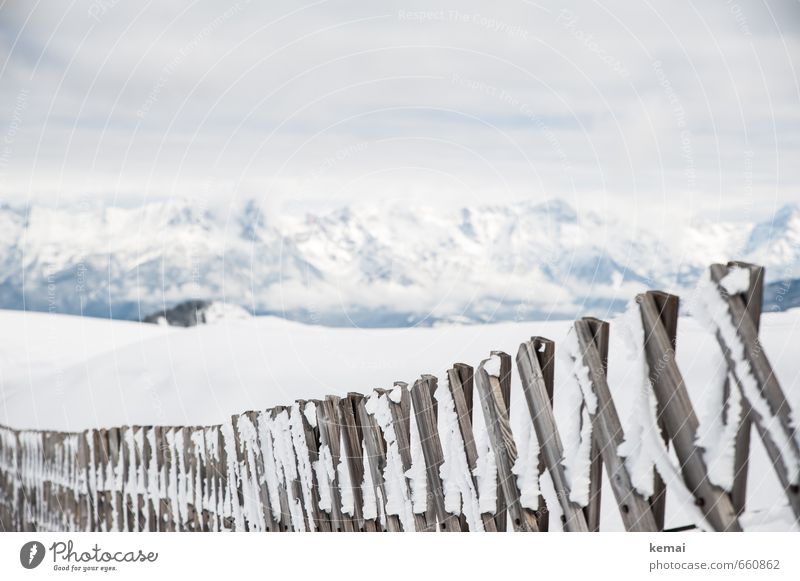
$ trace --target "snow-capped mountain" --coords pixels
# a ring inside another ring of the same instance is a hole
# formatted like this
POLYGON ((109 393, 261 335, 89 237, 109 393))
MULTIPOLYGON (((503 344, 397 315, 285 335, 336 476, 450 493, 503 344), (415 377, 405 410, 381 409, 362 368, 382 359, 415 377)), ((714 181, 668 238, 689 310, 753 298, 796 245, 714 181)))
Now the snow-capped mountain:
POLYGON ((579 211, 560 200, 448 209, 396 205, 389 207, 352 206, 300 218, 274 215, 253 200, 220 208, 205 207, 189 201, 171 200, 131 208, 90 205, 22 208, 0 205, 0 307, 137 319, 190 299, 211 300, 240 305, 249 311, 320 324, 378 326, 570 317, 586 313, 599 315, 618 310, 639 290, 656 287, 677 292, 687 289, 711 262, 742 258, 767 266, 768 281, 789 281, 800 276, 800 207, 786 206, 768 222, 753 224, 709 222, 643 224, 579 211))

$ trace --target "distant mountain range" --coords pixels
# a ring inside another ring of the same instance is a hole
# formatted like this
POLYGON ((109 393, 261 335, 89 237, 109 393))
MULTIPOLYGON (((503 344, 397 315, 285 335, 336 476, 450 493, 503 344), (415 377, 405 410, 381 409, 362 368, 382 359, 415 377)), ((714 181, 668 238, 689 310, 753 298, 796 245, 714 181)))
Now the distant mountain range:
POLYGON ((324 325, 401 326, 571 317, 589 313, 601 316, 618 311, 639 291, 649 287, 685 293, 711 262, 735 259, 752 261, 767 266, 767 308, 785 309, 800 303, 800 207, 786 205, 768 222, 743 224, 700 221, 677 227, 669 222, 637 224, 615 217, 579 211, 561 200, 443 209, 397 205, 386 207, 347 206, 338 210, 299 217, 275 216, 252 199, 217 210, 181 200, 171 200, 134 207, 85 206, 53 207, 39 205, 23 208, 0 204, 0 307, 140 320, 191 299, 240 305, 251 312, 324 325))

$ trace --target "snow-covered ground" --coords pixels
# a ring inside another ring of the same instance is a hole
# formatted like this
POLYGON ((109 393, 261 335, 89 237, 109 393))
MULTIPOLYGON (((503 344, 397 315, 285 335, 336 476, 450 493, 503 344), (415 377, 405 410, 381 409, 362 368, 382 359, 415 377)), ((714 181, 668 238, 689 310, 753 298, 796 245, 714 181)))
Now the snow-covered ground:
MULTIPOLYGON (((101 426, 144 424, 198 425, 219 423, 234 413, 351 391, 369 392, 374 387, 389 387, 396 380, 411 382, 422 373, 432 373, 444 381, 444 370, 459 360, 476 366, 493 350, 503 350, 515 356, 519 343, 533 335, 547 336, 562 344, 570 324, 563 321, 427 328, 365 329, 313 327, 265 316, 185 329, 106 320, 0 310, 0 423, 19 428, 75 430, 101 426)), ((715 383, 719 359, 715 339, 693 319, 681 318, 679 326, 678 359, 699 417, 703 420, 707 392, 715 383)), ((766 351, 794 409, 800 409, 800 366, 796 347, 800 342, 800 311, 791 311, 762 317, 762 336, 766 351)), ((757 436, 753 438, 748 507, 753 511, 744 519, 750 529, 782 530, 792 525, 779 506, 784 498, 757 436)), ((612 322, 609 381, 623 424, 630 424, 638 378, 622 340, 618 323, 612 322)), ((515 372, 512 400, 512 421, 519 434, 527 413, 515 372)), ((603 529, 622 528, 609 487, 604 486, 603 529)), ((559 385, 569 374, 559 369, 556 382, 556 413, 560 426, 568 422, 569 401, 559 397, 559 385)), ((667 525, 682 525, 691 519, 676 506, 669 506, 667 525)))

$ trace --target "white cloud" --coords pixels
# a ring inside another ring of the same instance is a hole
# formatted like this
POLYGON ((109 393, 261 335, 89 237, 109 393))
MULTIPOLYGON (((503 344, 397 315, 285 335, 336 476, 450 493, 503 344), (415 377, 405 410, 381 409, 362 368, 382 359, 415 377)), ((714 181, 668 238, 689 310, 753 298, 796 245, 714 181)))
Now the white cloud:
POLYGON ((0 196, 61 199, 84 193, 121 197, 274 193, 287 201, 327 200, 328 204, 362 198, 413 196, 441 202, 466 197, 562 196, 585 203, 630 205, 668 198, 673 210, 712 211, 723 202, 747 205, 758 199, 778 203, 795 197, 800 179, 797 132, 800 121, 800 92, 795 65, 798 53, 798 3, 730 1, 702 7, 672 3, 536 3, 393 2, 240 3, 224 8, 213 2, 153 3, 143 6, 105 0, 67 4, 48 0, 33 4, 17 0, 0 7, 0 126, 0 196))

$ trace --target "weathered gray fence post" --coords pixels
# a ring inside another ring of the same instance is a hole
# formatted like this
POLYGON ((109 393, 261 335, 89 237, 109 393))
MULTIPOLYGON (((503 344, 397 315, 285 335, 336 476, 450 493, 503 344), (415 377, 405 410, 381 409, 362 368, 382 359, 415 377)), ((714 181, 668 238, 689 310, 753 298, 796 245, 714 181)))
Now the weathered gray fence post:
MULTIPOLYGON (((676 351, 677 345, 677 329, 679 310, 679 297, 659 291, 651 291, 651 295, 658 311, 660 319, 673 350, 676 351)), ((654 493, 648 500, 656 522, 657 530, 664 530, 666 504, 666 485, 660 474, 654 469, 654 493)), ((656 410, 657 424, 664 444, 668 449, 670 441, 666 428, 664 417, 663 405, 657 401, 656 410)))
POLYGON ((338 414, 342 432, 344 448, 342 452, 345 456, 350 475, 354 505, 354 518, 358 530, 365 532, 375 532, 378 527, 375 519, 365 519, 363 511, 364 501, 362 487, 365 469, 362 454, 362 438, 355 417, 358 401, 364 397, 359 394, 350 393, 346 398, 340 399, 338 405, 338 414))
MULTIPOLYGON (((597 431, 593 429, 591 441, 591 455, 589 501, 584 510, 589 530, 593 532, 599 532, 600 524, 603 466, 602 446, 599 440, 597 431)), ((609 331, 609 324, 604 321, 590 317, 586 317, 581 320, 588 326, 594 344, 599 356, 601 368, 590 368, 590 373, 602 373, 604 381, 607 377, 608 365, 609 331)), ((580 342, 581 333, 576 322, 576 330, 580 342)), ((608 401, 613 405, 609 392, 608 401)), ((582 344, 580 349, 585 352, 582 344)))
MULTIPOLYGON (((389 397, 388 405, 390 410, 399 452, 404 472, 407 473, 411 470, 413 463, 411 452, 410 418, 411 414, 411 401, 407 383, 403 382, 395 382, 394 389, 400 389, 400 402, 394 402, 387 391, 385 396, 389 397)), ((418 513, 414 509, 413 514, 415 531, 427 531, 436 529, 429 529, 426 516, 427 510, 423 513, 418 513)), ((412 497, 411 488, 406 477, 410 498, 412 497)))
POLYGON ((710 482, 702 453, 696 443, 698 421, 688 395, 684 381, 675 359, 675 351, 660 318, 658 308, 651 292, 636 296, 640 307, 645 336, 645 353, 650 371, 650 380, 657 399, 663 409, 663 417, 668 433, 673 444, 679 461, 684 480, 709 524, 717 531, 742 531, 729 497, 724 491, 710 482))
MULTIPOLYGON (((477 477, 475 475, 478 457, 472 424, 473 381, 474 377, 472 366, 456 363, 452 369, 448 370, 448 386, 454 402, 454 406, 464 447, 468 467, 476 495, 479 489, 477 477)), ((481 518, 485 532, 497 532, 496 522, 493 515, 489 513, 482 513, 481 518)), ((466 528, 466 518, 461 517, 462 529, 466 528)))
POLYGON ((429 375, 423 375, 421 379, 415 382, 411 391, 411 396, 420 437, 423 454, 425 460, 428 491, 429 498, 431 498, 440 529, 447 532, 461 531, 459 519, 446 511, 439 470, 444 461, 442 448, 437 427, 437 420, 432 393, 437 389, 437 379, 429 375))
POLYGON ((563 465, 563 447, 556 424, 551 401, 542 372, 542 362, 539 357, 547 352, 547 345, 554 342, 541 337, 534 337, 530 341, 521 344, 516 358, 523 389, 539 444, 548 471, 551 477, 562 511, 562 525, 565 530, 572 532, 588 532, 588 526, 581 507, 570 500, 570 488, 563 465))
MULTIPOLYGON (((777 419, 788 449, 784 451, 766 425, 769 420, 757 412, 743 384, 744 379, 737 374, 736 367, 731 358, 730 347, 718 331, 717 338, 728 362, 729 369, 744 397, 750 405, 749 414, 755 421, 757 430, 787 497, 796 519, 800 522, 800 473, 790 474, 790 469, 785 460, 784 454, 789 454, 800 459, 800 450, 792 424, 791 409, 759 339, 755 322, 741 295, 730 295, 718 284, 719 293, 726 298, 733 325, 744 350, 743 356, 749 365, 753 378, 757 384, 760 397, 765 401, 771 414, 777 419)), ((720 281, 728 273, 728 267, 715 263, 711 268, 711 276, 714 281, 720 281)))
MULTIPOLYGON (((289 491, 291 484, 285 471, 281 470, 278 476, 278 492, 280 507, 279 529, 284 532, 293 530, 292 512, 290 506, 289 491)), ((276 406, 267 411, 274 423, 280 414, 288 413, 286 406, 276 406)), ((315 400, 318 423, 320 418, 320 412, 323 402, 315 400)), ((275 448, 275 434, 273 434, 272 444, 275 448)), ((341 511, 341 505, 339 505, 339 514, 341 511)))
POLYGON ((317 405, 317 417, 321 444, 328 447, 333 467, 333 475, 330 488, 332 510, 331 515, 332 529, 337 532, 339 531, 354 532, 354 525, 352 518, 343 512, 341 491, 338 473, 338 468, 341 452, 341 437, 339 426, 337 410, 340 398, 333 396, 329 396, 317 405))
MULTIPOLYGON (((750 406, 745 397, 741 399, 742 411, 740 427, 736 437, 734 463, 734 479, 731 494, 732 504, 740 516, 745 510, 749 464, 749 456, 752 420, 750 406)), ((750 274, 749 289, 741 296, 745 304, 745 309, 753 323, 755 330, 759 332, 763 300, 764 280, 764 269, 756 265, 735 261, 730 261, 728 267, 746 268, 750 274)), ((731 389, 730 378, 725 382, 725 400, 727 401, 731 389)))
MULTIPOLYGON (((541 340, 534 338, 534 346, 540 365, 545 390, 548 397, 551 410, 553 409, 554 395, 555 361, 555 346, 554 342, 547 340, 541 340)), ((539 510, 536 511, 537 521, 540 531, 549 531, 549 518, 550 512, 546 506, 546 502, 541 492, 538 499, 539 510)), ((544 450, 540 444, 537 469, 540 483, 545 474, 546 466, 544 456, 544 450)))
MULTIPOLYGON (((623 460, 618 454, 617 450, 624 440, 624 435, 620 420, 606 379, 607 367, 603 360, 602 352, 598 349, 598 342, 607 349, 609 328, 608 323, 594 319, 585 319, 575 322, 574 329, 576 333, 583 362, 588 369, 593 391, 597 399, 597 407, 594 413, 590 414, 593 428, 593 442, 603 457, 611 486, 626 530, 644 532, 658 530, 647 500, 635 490, 623 460)), ((599 530, 599 514, 592 514, 594 530, 599 530)), ((602 475, 592 474, 592 478, 602 479, 602 475)), ((599 505, 594 508, 599 513, 599 505)))
POLYGON ((379 509, 385 517, 385 529, 390 532, 398 532, 402 530, 399 516, 395 514, 387 514, 386 509, 386 501, 387 497, 384 474, 387 462, 386 457, 386 444, 376 420, 366 411, 366 400, 362 399, 357 402, 357 409, 363 435, 365 447, 367 454, 367 464, 374 484, 379 494, 379 509))
MULTIPOLYGON (((515 530, 525 532, 539 532, 534 512, 522 507, 520 500, 520 492, 512 469, 517 459, 517 451, 510 425, 506 399, 500 377, 510 374, 510 368, 507 373, 502 364, 505 359, 510 364, 510 358, 501 356, 500 376, 490 375, 485 366, 489 359, 482 361, 476 375, 476 383, 491 445, 494 452, 497 465, 498 480, 503 491, 505 504, 515 530)), ((493 352, 493 356, 498 356, 499 352, 493 352)))
MULTIPOLYGON (((319 461, 319 430, 311 425, 306 414, 306 407, 310 404, 304 400, 296 400, 297 405, 291 412, 300 414, 297 419, 301 422, 304 440, 299 446, 295 445, 296 456, 305 455, 308 459, 309 463, 312 467, 311 501, 306 505, 306 518, 314 521, 316 531, 331 532, 331 521, 319 506, 320 500, 319 485, 316 473, 313 469, 314 464, 319 461)), ((312 417, 316 417, 315 410, 312 417)), ((307 529, 312 530, 311 525, 307 529)))
MULTIPOLYGON (((500 357, 500 372, 498 377, 502 396, 502 400, 505 406, 506 415, 510 417, 511 391, 511 359, 509 355, 501 351, 491 351, 490 355, 500 357)), ((498 531, 507 531, 507 505, 503 488, 502 486, 497 486, 497 507, 495 519, 498 531)), ((498 472, 498 478, 500 477, 498 472)))

